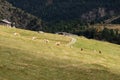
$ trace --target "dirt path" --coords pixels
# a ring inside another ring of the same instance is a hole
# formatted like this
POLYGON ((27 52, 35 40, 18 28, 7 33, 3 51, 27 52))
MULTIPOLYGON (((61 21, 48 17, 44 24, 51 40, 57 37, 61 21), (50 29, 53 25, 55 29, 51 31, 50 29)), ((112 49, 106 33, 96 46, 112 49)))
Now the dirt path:
POLYGON ((70 39, 71 37, 71 41, 66 45, 69 46, 70 46, 76 43, 77 39, 72 37, 71 35, 70 39))

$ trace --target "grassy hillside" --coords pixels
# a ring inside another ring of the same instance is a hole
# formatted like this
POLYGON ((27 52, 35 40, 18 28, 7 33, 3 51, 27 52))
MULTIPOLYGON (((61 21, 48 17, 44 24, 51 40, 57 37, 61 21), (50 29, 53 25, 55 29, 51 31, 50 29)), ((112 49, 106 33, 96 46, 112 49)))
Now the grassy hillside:
POLYGON ((73 45, 67 45, 71 43, 71 41, 72 37, 60 36, 61 35, 45 33, 40 33, 24 30, 12 28, 8 28, 3 26, 0 26, 0 80, 120 80, 120 45, 117 45, 106 42, 102 42, 94 40, 87 39, 83 37, 79 37, 73 36, 73 38, 77 40, 73 45), (55 44, 56 42, 61 42, 60 47, 55 44), (46 43, 45 43, 44 39, 50 40, 48 41, 50 42, 46 43), (32 41, 32 37, 36 37, 36 39, 32 41), (19 35, 14 35, 14 33, 19 33, 19 35), (103 52, 100 55, 99 51, 103 52), (81 48, 83 48, 83 51, 81 51, 81 48))

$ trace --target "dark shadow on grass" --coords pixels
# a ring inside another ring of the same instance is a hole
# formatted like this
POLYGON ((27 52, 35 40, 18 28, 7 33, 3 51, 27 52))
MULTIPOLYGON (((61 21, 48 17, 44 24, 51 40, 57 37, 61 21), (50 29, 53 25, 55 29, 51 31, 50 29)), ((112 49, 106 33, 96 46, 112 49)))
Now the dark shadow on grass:
POLYGON ((62 60, 54 58, 47 59, 42 57, 38 58, 37 58, 34 56, 27 53, 29 52, 26 51, 22 52, 23 50, 16 49, 12 49, 5 47, 4 48, 0 48, 2 52, 5 52, 3 53, 0 53, 1 64, 0 69, 0 77, 3 78, 10 80, 120 80, 120 73, 116 74, 112 72, 107 68, 101 65, 97 64, 87 64, 80 62, 82 63, 77 64, 73 62, 69 63, 71 62, 68 60, 62 60), (6 53, 10 53, 13 55, 5 55, 3 54, 6 53), (23 58, 30 57, 28 58, 32 59, 31 61, 23 58), (61 67, 61 66, 65 66, 66 67, 61 67), (74 64, 76 65, 71 65, 74 64), (17 50, 17 54, 16 52, 17 50), (79 65, 80 64, 82 65, 79 65))

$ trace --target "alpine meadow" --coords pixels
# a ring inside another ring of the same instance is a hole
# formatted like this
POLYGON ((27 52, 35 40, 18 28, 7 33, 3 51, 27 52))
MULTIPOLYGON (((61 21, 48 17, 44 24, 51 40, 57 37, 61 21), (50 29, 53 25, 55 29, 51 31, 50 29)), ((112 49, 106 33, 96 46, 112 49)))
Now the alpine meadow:
POLYGON ((120 0, 0 0, 0 80, 120 80, 120 7, 119 9, 120 4, 120 0))

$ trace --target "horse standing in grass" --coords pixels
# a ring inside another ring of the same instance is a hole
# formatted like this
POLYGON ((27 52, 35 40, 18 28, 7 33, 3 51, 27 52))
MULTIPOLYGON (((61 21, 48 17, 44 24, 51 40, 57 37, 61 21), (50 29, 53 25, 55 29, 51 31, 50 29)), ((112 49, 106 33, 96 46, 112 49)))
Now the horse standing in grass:
POLYGON ((81 48, 81 52, 82 51, 85 49, 81 48))
POLYGON ((33 40, 37 39, 37 37, 32 37, 32 41, 33 40))
POLYGON ((20 34, 15 32, 14 35, 16 36, 20 36, 20 34))
POLYGON ((61 43, 60 42, 56 42, 56 45, 59 46, 60 46, 61 43))

